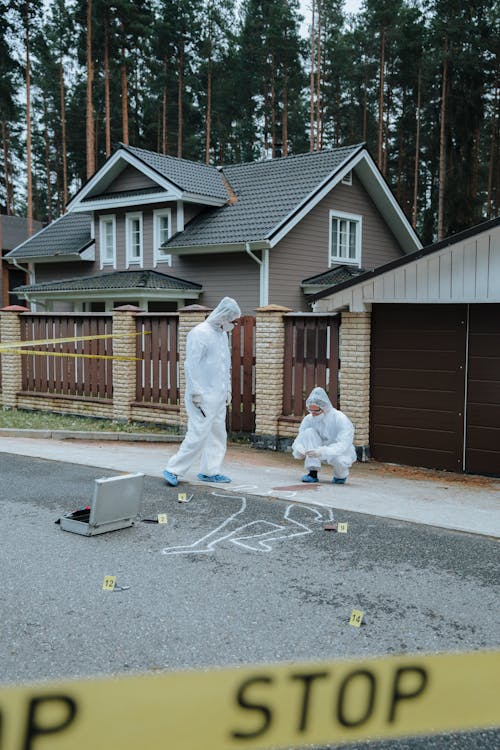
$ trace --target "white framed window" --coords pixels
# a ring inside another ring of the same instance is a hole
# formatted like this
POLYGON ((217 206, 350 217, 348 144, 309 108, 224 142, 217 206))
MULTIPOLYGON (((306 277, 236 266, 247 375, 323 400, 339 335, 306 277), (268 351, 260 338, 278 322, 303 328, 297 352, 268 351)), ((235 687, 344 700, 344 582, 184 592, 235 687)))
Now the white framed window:
POLYGON ((126 250, 127 266, 138 263, 142 268, 143 258, 143 220, 142 213, 127 213, 125 217, 126 250))
POLYGON ((164 262, 171 266, 172 264, 172 257, 165 248, 161 246, 167 241, 171 235, 171 209, 158 209, 153 212, 153 231, 154 253, 154 263, 155 267, 159 262, 164 262))
POLYGON ((115 215, 105 215, 99 217, 100 262, 101 269, 105 265, 111 265, 116 268, 116 219, 115 215))
POLYGON ((348 214, 340 211, 330 211, 329 246, 329 266, 337 263, 361 265, 361 257, 362 216, 358 215, 348 214))

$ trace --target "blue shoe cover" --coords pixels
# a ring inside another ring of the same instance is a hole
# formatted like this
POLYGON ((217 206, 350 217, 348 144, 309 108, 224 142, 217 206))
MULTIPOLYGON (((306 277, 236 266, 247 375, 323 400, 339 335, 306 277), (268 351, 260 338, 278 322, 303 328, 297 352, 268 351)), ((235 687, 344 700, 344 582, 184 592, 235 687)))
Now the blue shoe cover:
POLYGON ((200 473, 197 476, 198 479, 205 482, 224 483, 230 483, 231 479, 225 475, 219 474, 214 475, 210 476, 200 473))
POLYGON ((174 487, 178 485, 178 479, 176 475, 170 472, 165 469, 163 472, 163 476, 165 480, 169 485, 174 487))
POLYGON ((334 476, 332 480, 332 483, 337 484, 345 484, 346 482, 346 478, 339 478, 334 476))
POLYGON ((301 481, 305 483, 318 483, 319 481, 317 477, 312 477, 311 475, 307 474, 302 476, 301 481))

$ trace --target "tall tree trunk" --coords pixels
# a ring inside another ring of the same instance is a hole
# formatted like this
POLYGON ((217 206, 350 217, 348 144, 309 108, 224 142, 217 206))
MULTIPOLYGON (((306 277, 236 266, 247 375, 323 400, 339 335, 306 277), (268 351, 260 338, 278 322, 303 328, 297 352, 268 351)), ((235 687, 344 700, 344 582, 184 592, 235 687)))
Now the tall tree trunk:
POLYGON ((413 194, 412 217, 412 227, 416 230, 417 220, 418 197, 419 179, 419 162, 420 140, 421 99, 421 64, 419 64, 417 88, 417 100, 416 123, 415 149, 414 166, 413 194))
POLYGON ((67 157, 67 146, 66 123, 65 98, 65 90, 63 66, 62 54, 61 54, 59 66, 60 92, 61 129, 61 158, 62 162, 63 194, 63 205, 65 206, 68 201, 68 180, 67 157))
POLYGON ((111 116, 110 93, 110 80, 109 57, 109 18, 108 7, 106 6, 104 21, 104 89, 105 111, 105 143, 106 157, 109 158, 111 154, 111 116))
POLYGON ((129 143, 129 131, 128 108, 128 93, 127 68, 125 58, 125 49, 122 49, 123 60, 121 67, 121 81, 122 103, 122 119, 123 143, 128 146, 129 143))
POLYGON ((46 183, 47 199, 48 217, 49 221, 53 221, 52 191, 52 185, 50 163, 50 143, 48 125, 47 104, 45 94, 43 98, 44 126, 45 163, 46 171, 46 183))
POLYGON ((317 0, 317 16, 318 20, 317 37, 317 59, 316 82, 316 141, 318 150, 321 150, 322 146, 322 122, 321 99, 321 35, 322 31, 321 20, 321 0, 317 0))
POLYGON ((282 140, 283 156, 288 156, 288 72, 286 66, 284 71, 283 90, 283 101, 282 124, 282 140))
POLYGON ((445 231, 444 224, 444 201, 446 182, 446 144, 445 140, 446 128, 446 105, 448 81, 448 37, 446 33, 444 44, 443 68, 442 77, 442 90, 441 113, 439 161, 439 181, 438 204, 438 241, 442 239, 445 231))
POLYGON ((94 130, 93 93, 93 86, 94 70, 92 54, 92 0, 87 0, 87 32, 86 53, 87 75, 86 100, 86 170, 87 180, 95 173, 95 153, 94 130))
POLYGON ((184 80, 183 76, 184 56, 184 38, 182 35, 179 41, 178 74, 178 128, 177 151, 177 155, 180 159, 182 157, 183 143, 183 98, 184 80))
POLYGON ((168 151, 168 129, 167 106, 167 77, 168 63, 167 56, 165 56, 164 61, 164 81, 162 103, 162 153, 167 155, 168 151))
POLYGON ((2 117, 2 139, 4 163, 5 187, 6 214, 11 216, 12 196, 11 192, 10 171, 9 151, 8 140, 8 132, 5 117, 2 117))
POLYGON ((314 73, 315 63, 315 0, 312 0, 311 13, 311 54, 310 58, 311 62, 310 81, 310 150, 312 153, 315 149, 315 128, 314 105, 314 85, 315 77, 314 73))
POLYGON ((28 235, 31 236, 33 232, 33 191, 32 180, 31 127, 31 92, 30 69, 30 5, 28 1, 26 4, 26 17, 25 15, 26 27, 25 37, 26 45, 26 129, 27 134, 26 138, 27 160, 27 211, 28 235))
POLYGON ((212 107, 212 41, 210 38, 209 43, 209 49, 207 73, 207 97, 206 120, 205 147, 205 161, 208 166, 210 162, 211 125, 212 107))
POLYGON ((498 160, 499 148, 499 82, 499 67, 497 64, 496 71, 496 80, 494 100, 492 107, 490 144, 489 153, 488 183, 487 192, 487 217, 491 218, 493 211, 493 186, 495 159, 495 153, 498 160))
POLYGON ((273 55, 272 63, 271 80, 271 138, 272 158, 274 158, 276 154, 276 149, 277 145, 276 140, 276 110, 275 112, 276 104, 275 79, 275 60, 273 55))
POLYGON ((367 90, 368 84, 367 77, 368 79, 366 67, 365 65, 364 72, 364 79, 363 102, 363 133, 362 137, 364 143, 367 139, 367 90))
POLYGON ((384 117, 384 83, 385 61, 385 28, 383 25, 381 28, 380 53, 379 89, 379 107, 378 130, 378 167, 382 172, 383 166, 383 139, 384 117))

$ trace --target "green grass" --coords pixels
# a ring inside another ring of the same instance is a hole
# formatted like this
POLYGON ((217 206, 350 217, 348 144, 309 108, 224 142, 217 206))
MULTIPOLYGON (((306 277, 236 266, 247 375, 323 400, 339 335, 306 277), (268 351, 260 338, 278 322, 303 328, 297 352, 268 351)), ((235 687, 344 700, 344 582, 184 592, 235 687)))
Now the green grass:
POLYGON ((114 432, 160 434, 175 433, 175 429, 157 424, 150 424, 133 422, 129 423, 116 422, 108 419, 101 419, 39 411, 21 410, 6 410, 0 409, 0 428, 43 430, 97 431, 109 431, 114 432))

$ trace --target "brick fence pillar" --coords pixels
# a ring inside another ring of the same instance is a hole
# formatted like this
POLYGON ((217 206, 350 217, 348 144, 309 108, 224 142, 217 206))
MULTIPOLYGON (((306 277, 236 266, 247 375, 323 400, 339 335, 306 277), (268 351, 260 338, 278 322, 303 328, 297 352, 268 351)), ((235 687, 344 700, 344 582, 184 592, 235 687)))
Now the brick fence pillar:
MULTIPOLYGON (((2 352, 1 357, 2 366, 1 370, 2 376, 2 404, 4 409, 16 409, 18 402, 18 393, 22 388, 22 355, 18 354, 3 354, 2 352)), ((21 328, 20 313, 29 311, 28 308, 16 305, 3 307, 0 312, 0 340, 2 344, 7 344, 21 341, 21 328)))
POLYGON ((341 312, 340 342, 340 357, 341 361, 340 380, 340 408, 353 422, 355 429, 355 444, 359 460, 367 460, 369 456, 370 361, 371 312, 354 313, 350 312, 341 312))
POLYGON ((256 384, 256 397, 255 410, 256 418, 255 433, 252 437, 252 444, 256 447, 277 449, 278 439, 278 420, 282 413, 283 403, 284 340, 285 336, 284 315, 292 310, 278 305, 269 305, 256 309, 256 366, 255 370, 256 384))
POLYGON ((198 304, 194 304, 177 310, 179 314, 178 331, 179 374, 179 393, 180 413, 181 423, 185 428, 187 424, 187 414, 185 408, 185 379, 184 364, 186 356, 186 337, 190 330, 197 325, 205 320, 212 309, 198 304))
MULTIPOLYGON (((131 407, 136 398, 136 361, 130 360, 113 360, 113 419, 122 422, 129 422, 131 418, 131 407)), ((135 316, 141 309, 131 305, 125 305, 114 309, 113 314, 113 355, 117 356, 136 357, 136 323, 135 316)))

